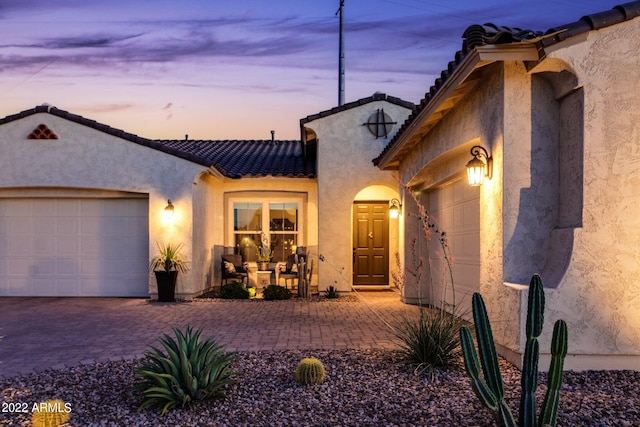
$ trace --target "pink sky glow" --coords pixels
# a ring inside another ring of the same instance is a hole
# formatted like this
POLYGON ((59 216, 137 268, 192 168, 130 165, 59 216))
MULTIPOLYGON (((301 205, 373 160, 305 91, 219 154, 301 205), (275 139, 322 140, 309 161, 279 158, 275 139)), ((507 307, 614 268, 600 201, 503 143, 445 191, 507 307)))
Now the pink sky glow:
MULTIPOLYGON (((299 139, 299 119, 338 105, 338 0, 238 0, 234 1, 102 0, 7 0, 0 2, 0 74, 0 118, 45 103, 147 138, 182 139, 186 134, 195 139, 269 139, 272 128, 278 139, 299 139)), ((346 103, 380 91, 417 104, 462 45, 461 35, 469 25, 487 23, 540 31, 578 20, 581 16, 607 10, 622 2, 595 0, 486 1, 468 0, 345 0, 346 103)))

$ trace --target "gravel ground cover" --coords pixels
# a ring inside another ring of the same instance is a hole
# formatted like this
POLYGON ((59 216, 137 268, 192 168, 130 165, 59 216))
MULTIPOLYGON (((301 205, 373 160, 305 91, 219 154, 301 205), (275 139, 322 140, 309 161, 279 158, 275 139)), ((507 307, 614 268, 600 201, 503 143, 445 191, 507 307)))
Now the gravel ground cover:
MULTIPOLYGON (((133 388, 135 378, 132 371, 141 361, 134 360, 84 365, 62 370, 53 370, 0 380, 1 403, 33 403, 56 398, 71 404, 71 418, 67 426, 436 426, 494 426, 492 416, 478 401, 471 390, 468 379, 461 366, 447 371, 438 371, 433 378, 415 374, 413 370, 400 362, 398 352, 386 350, 313 351, 278 351, 239 353, 233 368, 237 373, 235 384, 227 388, 228 399, 198 403, 191 409, 176 409, 162 416, 150 409, 138 410, 139 396, 133 388), (304 386, 297 383, 293 376, 298 361, 305 356, 319 357, 327 371, 327 380, 321 385, 304 386)), ((640 426, 640 373, 633 371, 589 371, 580 373, 565 372, 558 426, 640 426)), ((506 394, 510 406, 515 414, 518 405, 520 372, 510 364, 501 362, 506 394)), ((31 426, 29 413, 0 412, 0 426, 31 426)), ((542 383, 538 390, 540 402, 545 389, 542 383)))

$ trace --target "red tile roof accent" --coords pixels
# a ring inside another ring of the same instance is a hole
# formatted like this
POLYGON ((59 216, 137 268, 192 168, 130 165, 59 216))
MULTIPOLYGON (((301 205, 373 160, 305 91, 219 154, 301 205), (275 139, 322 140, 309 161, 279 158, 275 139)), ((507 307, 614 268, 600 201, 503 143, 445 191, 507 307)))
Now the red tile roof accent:
POLYGON ((29 139, 52 140, 57 140, 58 136, 45 124, 40 124, 29 134, 27 138, 29 139))

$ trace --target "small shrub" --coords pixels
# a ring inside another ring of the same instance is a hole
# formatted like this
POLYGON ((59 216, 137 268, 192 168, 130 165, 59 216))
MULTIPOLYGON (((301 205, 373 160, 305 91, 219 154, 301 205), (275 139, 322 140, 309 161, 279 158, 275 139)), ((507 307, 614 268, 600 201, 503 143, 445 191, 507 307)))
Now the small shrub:
POLYGON ((154 407, 161 408, 161 415, 174 406, 191 406, 194 401, 200 401, 224 397, 224 388, 232 382, 233 373, 229 368, 235 359, 235 355, 224 351, 224 346, 217 345, 214 339, 210 338, 204 342, 200 341, 201 329, 193 333, 191 327, 187 327, 185 333, 174 329, 177 341, 165 334, 161 342, 167 354, 154 347, 145 353, 145 359, 141 367, 135 370, 135 375, 141 379, 135 386, 143 395, 141 407, 154 407))
POLYGON ((272 284, 266 287, 263 291, 263 300, 284 300, 289 299, 293 296, 290 291, 284 287, 277 285, 272 284))
POLYGON ((459 329, 467 323, 456 315, 441 309, 433 308, 420 308, 420 314, 417 320, 405 316, 395 335, 402 341, 401 350, 409 364, 414 365, 419 373, 425 370, 432 373, 434 368, 446 368, 459 358, 461 352, 460 348, 459 329))
POLYGON ((321 361, 316 358, 303 358, 299 363, 296 370, 295 377, 298 382, 302 384, 321 384, 326 378, 326 372, 321 361))
POLYGON ((233 282, 222 285, 220 293, 220 298, 225 299, 249 299, 250 295, 250 291, 246 289, 245 285, 240 282, 233 282))
POLYGON ((336 288, 332 285, 326 289, 324 294, 325 298, 334 299, 335 299, 339 298, 339 294, 336 288))

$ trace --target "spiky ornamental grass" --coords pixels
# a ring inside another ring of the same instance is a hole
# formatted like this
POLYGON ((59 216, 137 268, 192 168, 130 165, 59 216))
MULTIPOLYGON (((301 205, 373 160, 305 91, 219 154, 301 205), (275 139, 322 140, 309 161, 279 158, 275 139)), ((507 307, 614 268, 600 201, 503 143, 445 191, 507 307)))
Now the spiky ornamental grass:
MULTIPOLYGON (((440 229, 435 220, 413 191, 406 192, 411 196, 418 209, 418 215, 425 241, 430 242, 435 238, 440 250, 439 259, 448 275, 448 282, 444 291, 450 291, 451 304, 447 303, 446 294, 438 303, 429 298, 430 306, 423 306, 422 302, 428 295, 422 293, 422 288, 428 284, 433 285, 430 268, 425 270, 425 259, 432 262, 428 243, 426 247, 426 253, 422 256, 418 248, 419 240, 418 235, 411 239, 410 264, 402 267, 399 254, 396 258, 399 273, 394 274, 394 284, 403 291, 406 286, 414 286, 417 291, 420 308, 420 314, 418 319, 412 316, 404 316, 395 332, 396 337, 401 341, 400 348, 407 364, 414 365, 417 373, 426 372, 433 376, 435 368, 447 368, 459 360, 460 352, 459 329, 467 323, 464 319, 468 313, 457 307, 451 255, 446 233, 440 229)), ((431 287, 431 296, 434 291, 431 287)), ((408 190, 412 188, 404 186, 408 190)))
POLYGON ((416 320, 407 317, 403 318, 401 325, 396 331, 396 335, 401 342, 400 348, 407 363, 415 367, 416 372, 424 372, 433 373, 434 368, 446 368, 458 361, 461 352, 459 344, 459 329, 467 323, 455 314, 438 308, 420 308, 420 317, 416 320))
POLYGON ((187 327, 183 334, 179 329, 173 328, 177 341, 164 333, 164 338, 160 340, 167 354, 154 346, 145 353, 145 360, 140 368, 136 369, 135 373, 142 381, 135 385, 142 394, 142 403, 139 408, 152 407, 161 408, 162 416, 168 410, 175 406, 191 406, 193 402, 225 397, 225 387, 233 382, 232 378, 234 374, 230 369, 230 365, 235 361, 235 353, 225 352, 225 347, 217 344, 214 339, 210 338, 203 342, 200 341, 201 330, 193 332, 191 327, 187 327))

